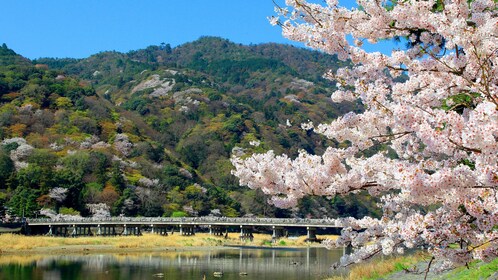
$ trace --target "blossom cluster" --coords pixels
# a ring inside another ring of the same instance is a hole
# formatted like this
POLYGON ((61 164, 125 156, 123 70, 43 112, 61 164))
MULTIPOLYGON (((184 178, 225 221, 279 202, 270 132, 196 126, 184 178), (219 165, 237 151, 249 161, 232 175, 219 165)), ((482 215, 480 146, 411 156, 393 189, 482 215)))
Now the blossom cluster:
POLYGON ((59 187, 55 187, 50 190, 48 195, 53 199, 58 202, 62 202, 66 199, 68 190, 67 188, 59 187))
POLYGON ((127 157, 131 154, 133 147, 133 143, 130 142, 128 136, 125 134, 116 134, 114 141, 114 148, 118 151, 124 156, 127 157))
POLYGON ((56 213, 53 209, 44 208, 40 210, 39 214, 43 216, 49 217, 52 221, 63 221, 67 220, 76 221, 81 220, 84 218, 79 215, 75 215, 61 214, 56 213))
POLYGON ((4 145, 16 144, 17 146, 16 148, 11 150, 10 153, 10 157, 13 162, 16 169, 17 170, 19 170, 28 166, 28 164, 25 160, 33 153, 34 149, 31 145, 27 144, 26 140, 24 138, 14 137, 16 138, 12 138, 6 139, 2 141, 2 145, 6 146, 4 145))
POLYGON ((294 159, 269 152, 248 157, 233 156, 234 173, 243 185, 259 189, 272 196, 271 203, 281 207, 294 207, 299 199, 308 195, 334 196, 365 190, 381 200, 382 218, 344 219, 341 238, 326 245, 354 247, 353 253, 340 261, 344 266, 381 254, 403 253, 407 248, 427 248, 432 255, 446 264, 464 264, 474 259, 486 260, 498 256, 498 10, 493 0, 459 1, 455 0, 403 1, 357 0, 362 9, 341 7, 336 0, 327 0, 325 6, 301 0, 286 0, 286 8, 277 8, 279 16, 271 18, 271 23, 280 25, 286 37, 352 62, 353 66, 326 73, 325 77, 335 81, 338 89, 332 96, 333 102, 360 101, 366 109, 359 113, 349 113, 327 124, 302 124, 303 128, 321 134, 330 139, 349 144, 346 148, 329 147, 322 155, 312 155, 303 151, 294 159), (401 38, 411 47, 393 50, 390 55, 365 51, 364 42, 374 44, 381 40, 401 38), (372 156, 365 156, 367 150, 380 150, 372 156), (391 154, 377 148, 383 144, 391 154))
POLYGON ((95 204, 86 204, 87 209, 89 210, 92 215, 92 217, 99 218, 107 218, 111 217, 110 212, 110 208, 107 204, 103 203, 97 203, 95 204))

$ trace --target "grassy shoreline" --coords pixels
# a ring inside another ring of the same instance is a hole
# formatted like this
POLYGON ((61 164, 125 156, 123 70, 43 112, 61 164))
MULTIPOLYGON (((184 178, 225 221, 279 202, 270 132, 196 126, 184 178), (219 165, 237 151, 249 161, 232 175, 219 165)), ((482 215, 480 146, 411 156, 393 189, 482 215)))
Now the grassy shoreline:
POLYGON ((328 280, 356 280, 360 279, 364 280, 385 279, 385 277, 396 272, 402 271, 411 267, 427 258, 427 254, 420 252, 414 254, 401 256, 389 257, 373 260, 369 262, 356 264, 352 266, 346 275, 329 278, 328 280))
MULTIPOLYGON (((326 280, 395 280, 399 279, 414 280, 423 279, 425 276, 424 270, 427 266, 430 258, 429 254, 422 252, 418 252, 411 255, 390 257, 374 260, 366 263, 362 263, 352 266, 346 275, 332 277, 326 280), (414 270, 419 271, 419 273, 405 272, 414 270)), ((464 266, 457 267, 453 269, 439 273, 432 271, 427 275, 427 279, 434 280, 457 280, 464 279, 469 280, 496 279, 498 276, 498 258, 486 263, 478 260, 470 263, 468 268, 464 266)))
MULTIPOLYGON (((267 234, 254 234, 254 238, 252 241, 239 239, 238 234, 234 233, 227 238, 210 235, 206 233, 198 233, 193 236, 182 236, 178 234, 163 236, 152 234, 145 234, 142 236, 127 236, 105 237, 96 236, 72 238, 64 237, 32 236, 27 236, 11 234, 4 234, 0 235, 0 255, 13 254, 28 254, 34 252, 52 253, 56 254, 62 252, 94 252, 139 251, 144 252, 148 251, 175 250, 188 250, 195 248, 229 246, 290 247, 299 247, 320 246, 320 243, 310 243, 306 242, 306 236, 302 236, 295 239, 285 238, 278 239, 275 243, 271 243, 271 236, 267 234)), ((325 236, 317 236, 321 239, 334 239, 338 237, 334 235, 329 235, 325 236)))

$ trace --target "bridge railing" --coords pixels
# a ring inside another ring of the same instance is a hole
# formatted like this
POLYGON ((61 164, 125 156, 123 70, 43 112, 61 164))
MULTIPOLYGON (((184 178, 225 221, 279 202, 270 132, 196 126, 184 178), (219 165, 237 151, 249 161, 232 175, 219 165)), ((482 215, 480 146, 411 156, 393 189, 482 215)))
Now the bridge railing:
POLYGON ((279 218, 254 218, 242 217, 238 218, 224 217, 216 217, 206 216, 204 217, 183 217, 179 218, 167 217, 113 217, 103 218, 89 217, 67 218, 59 218, 55 219, 45 218, 28 219, 28 224, 62 223, 93 223, 123 223, 127 222, 134 223, 142 223, 144 224, 153 223, 190 224, 233 224, 270 224, 309 225, 314 225, 333 226, 340 227, 341 225, 340 221, 336 219, 325 218, 323 219, 279 218))

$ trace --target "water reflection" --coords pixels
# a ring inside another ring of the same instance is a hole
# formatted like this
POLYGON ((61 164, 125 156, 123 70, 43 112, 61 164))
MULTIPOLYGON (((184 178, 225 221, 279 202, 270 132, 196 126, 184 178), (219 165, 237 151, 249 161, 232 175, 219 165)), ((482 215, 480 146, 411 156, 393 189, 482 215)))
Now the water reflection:
POLYGON ((342 250, 328 250, 321 248, 283 249, 263 249, 230 248, 226 249, 198 250, 193 251, 129 254, 102 254, 51 256, 31 256, 17 259, 12 256, 0 256, 0 279, 90 279, 94 280, 103 279, 191 279, 200 280, 205 275, 207 279, 269 279, 273 280, 308 279, 323 279, 338 272, 329 270, 330 264, 338 260, 342 254, 342 250), (221 278, 215 277, 214 272, 223 272, 221 278))

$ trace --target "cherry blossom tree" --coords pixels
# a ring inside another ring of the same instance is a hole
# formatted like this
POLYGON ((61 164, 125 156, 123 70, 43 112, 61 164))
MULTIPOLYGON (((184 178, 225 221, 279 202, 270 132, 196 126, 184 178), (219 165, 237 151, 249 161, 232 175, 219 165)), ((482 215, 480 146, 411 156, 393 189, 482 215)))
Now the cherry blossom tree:
POLYGON ((17 146, 16 148, 10 151, 10 157, 11 159, 14 163, 16 170, 19 170, 28 166, 28 164, 25 160, 33 153, 34 149, 31 145, 27 144, 26 140, 24 138, 16 137, 14 138, 6 139, 2 141, 2 145, 7 145, 15 143, 17 146))
POLYGON ((111 217, 110 211, 110 207, 107 204, 103 203, 100 203, 96 204, 86 204, 87 209, 88 209, 94 218, 98 219, 107 218, 111 217))
POLYGON ((67 188, 59 187, 55 187, 50 190, 48 196, 53 199, 57 202, 59 203, 63 202, 66 198, 68 189, 67 188))
POLYGON ((133 148, 133 145, 129 140, 128 136, 125 134, 117 134, 115 137, 114 142, 114 146, 116 150, 120 152, 123 156, 127 157, 130 155, 133 148))
POLYGON ((79 215, 72 215, 56 213, 53 209, 44 208, 40 210, 40 215, 48 217, 52 220, 55 221, 66 221, 64 220, 75 221, 81 220, 84 218, 79 215))
POLYGON ((467 263, 473 259, 486 260, 498 257, 498 12, 496 0, 456 0, 398 1, 358 0, 358 8, 344 8, 335 0, 326 0, 324 5, 298 0, 286 0, 287 7, 277 7, 278 16, 272 17, 270 23, 281 26, 285 37, 351 62, 352 66, 326 73, 325 77, 337 82, 337 90, 331 95, 334 102, 350 101, 359 102, 365 107, 362 113, 349 113, 327 124, 302 124, 303 128, 347 144, 346 148, 329 147, 322 155, 314 155, 301 151, 294 160, 285 155, 275 155, 273 151, 249 156, 233 156, 234 173, 242 185, 260 189, 271 196, 270 202, 280 207, 294 207, 303 196, 316 195, 331 197, 366 190, 372 196, 378 197, 383 213, 381 218, 343 219, 337 222, 344 228, 338 241, 328 241, 329 246, 353 246, 353 253, 340 259, 344 266, 382 254, 403 253, 406 248, 424 248, 445 267, 467 263), (405 49, 395 49, 389 54, 365 51, 365 41, 370 44, 399 38, 409 46, 405 49), (379 151, 367 158, 365 151, 379 151))

